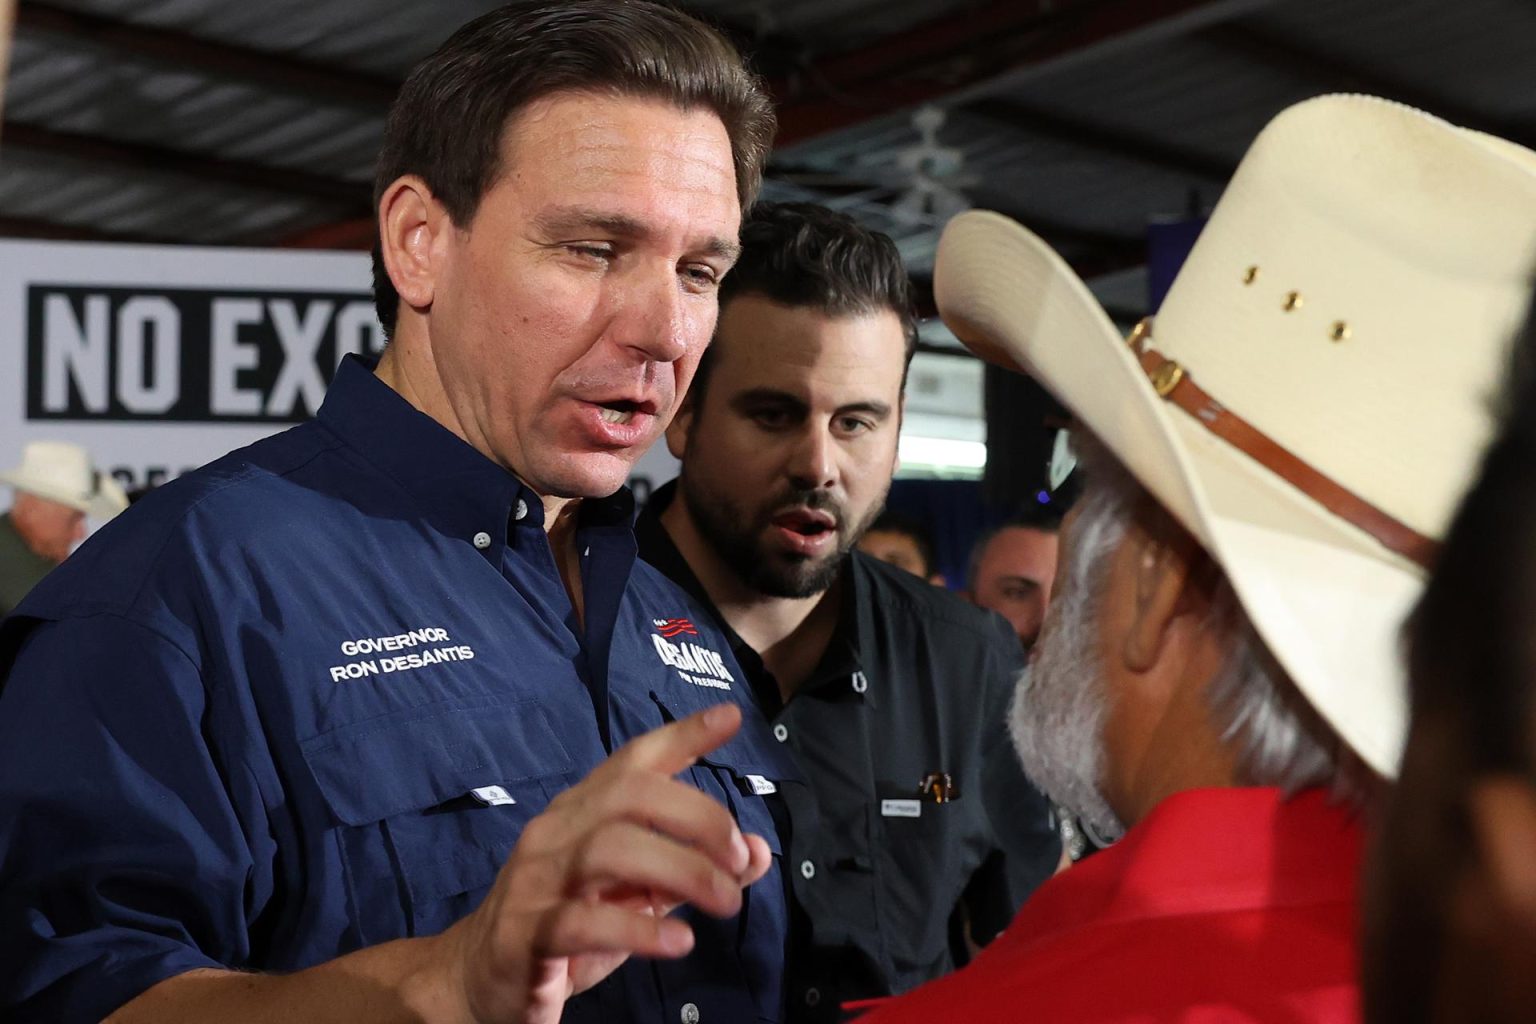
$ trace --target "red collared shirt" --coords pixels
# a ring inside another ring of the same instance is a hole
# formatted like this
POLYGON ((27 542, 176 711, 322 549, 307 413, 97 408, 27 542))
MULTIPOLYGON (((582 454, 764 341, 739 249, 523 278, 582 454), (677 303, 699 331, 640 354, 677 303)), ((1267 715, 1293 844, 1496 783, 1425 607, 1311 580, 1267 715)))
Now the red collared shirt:
POLYGON ((1270 787, 1194 790, 1169 797, 1116 845, 1057 876, 1036 891, 1004 933, 967 968, 881 1006, 859 1024, 931 1024, 938 1021, 991 1022, 1177 1022, 1181 1024, 1351 1024, 1359 1020, 1356 942, 1356 893, 1362 850, 1360 823, 1316 789, 1287 800, 1270 787))

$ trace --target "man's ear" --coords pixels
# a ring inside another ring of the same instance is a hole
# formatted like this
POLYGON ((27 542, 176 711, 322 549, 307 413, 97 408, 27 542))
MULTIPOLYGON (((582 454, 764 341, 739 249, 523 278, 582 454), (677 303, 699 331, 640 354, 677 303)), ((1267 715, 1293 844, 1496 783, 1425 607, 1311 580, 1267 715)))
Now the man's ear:
POLYGON ((681 460, 685 457, 688 434, 696 410, 695 391, 691 388, 684 396, 672 421, 667 427, 665 435, 668 449, 675 459, 681 460))
POLYGON ((1122 654, 1127 668, 1144 673, 1156 663, 1177 619, 1191 611, 1194 604, 1206 605, 1197 596, 1196 574, 1207 557, 1188 532, 1159 510, 1153 510, 1151 516, 1137 515, 1128 530, 1135 583, 1133 623, 1125 638, 1122 654))
POLYGON ((442 250, 453 227, 445 209, 422 179, 414 175, 407 175, 395 180, 381 196, 378 210, 381 250, 386 270, 402 302, 418 309, 429 307, 433 300, 442 250))

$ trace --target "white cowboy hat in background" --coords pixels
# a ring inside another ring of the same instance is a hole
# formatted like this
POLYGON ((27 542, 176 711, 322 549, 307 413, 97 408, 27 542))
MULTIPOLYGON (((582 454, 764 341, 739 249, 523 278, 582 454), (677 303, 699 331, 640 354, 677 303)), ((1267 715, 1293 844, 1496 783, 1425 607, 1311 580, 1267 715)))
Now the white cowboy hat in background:
POLYGON ((58 441, 35 441, 25 444, 21 465, 0 474, 0 482, 20 491, 76 509, 97 520, 109 520, 129 506, 123 490, 110 475, 98 473, 92 468, 88 453, 79 445, 58 441))
POLYGON ((1225 571, 1254 626, 1305 696, 1367 763, 1388 777, 1397 771, 1407 714, 1399 629, 1493 429, 1493 406, 1515 333, 1529 301, 1536 254, 1536 153, 1372 96, 1325 96, 1293 106, 1276 117, 1253 143, 1170 290, 1148 337, 1125 341, 1075 273, 1042 240, 1004 216, 977 211, 955 217, 941 239, 935 271, 936 304, 949 328, 980 356, 1031 374, 1056 395, 1201 542, 1225 571))

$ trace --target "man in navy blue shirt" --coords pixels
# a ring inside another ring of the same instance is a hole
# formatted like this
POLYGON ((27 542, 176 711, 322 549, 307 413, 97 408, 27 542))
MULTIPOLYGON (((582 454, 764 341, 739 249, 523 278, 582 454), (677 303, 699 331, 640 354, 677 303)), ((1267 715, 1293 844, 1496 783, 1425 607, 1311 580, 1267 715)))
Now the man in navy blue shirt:
POLYGON ((391 343, 378 365, 343 364, 316 421, 232 454, 154 494, 86 545, 0 628, 0 1003, 8 1020, 705 1021, 778 1020, 786 910, 769 801, 792 772, 757 720, 736 732, 749 698, 725 640, 688 596, 636 559, 625 476, 670 418, 716 322, 716 286, 735 260, 740 212, 755 192, 773 121, 765 98, 727 43, 689 18, 643 3, 517 3, 464 27, 411 74, 392 112, 379 168, 376 294, 391 343))

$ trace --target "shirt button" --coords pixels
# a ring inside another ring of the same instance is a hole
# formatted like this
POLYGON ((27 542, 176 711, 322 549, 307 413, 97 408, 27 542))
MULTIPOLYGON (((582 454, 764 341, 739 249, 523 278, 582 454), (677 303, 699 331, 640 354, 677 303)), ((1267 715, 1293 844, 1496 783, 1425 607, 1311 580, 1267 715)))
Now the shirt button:
POLYGON ((473 543, 476 548, 482 550, 487 549, 491 544, 491 536, 486 532, 482 531, 476 533, 473 538, 473 543))
POLYGON ((808 880, 814 878, 816 871, 815 864, 808 859, 801 862, 800 869, 802 876, 808 880))
POLYGON ((526 501, 521 498, 517 501, 513 515, 515 521, 522 521, 528 515, 528 507, 526 501))
POLYGON ((817 988, 813 987, 806 990, 804 994, 804 1003, 809 1007, 813 1007, 819 1004, 821 998, 821 994, 817 988))
POLYGON ((852 674, 851 681, 852 689, 857 693, 862 694, 866 692, 868 688, 868 682, 864 673, 860 671, 852 674))
POLYGON ((682 1024, 699 1024, 701 1017, 700 1011, 696 1004, 690 1002, 683 1005, 681 1009, 680 1018, 682 1024))
POLYGON ((788 729, 784 724, 780 723, 773 726, 773 735, 781 743, 786 742, 788 738, 788 729))

